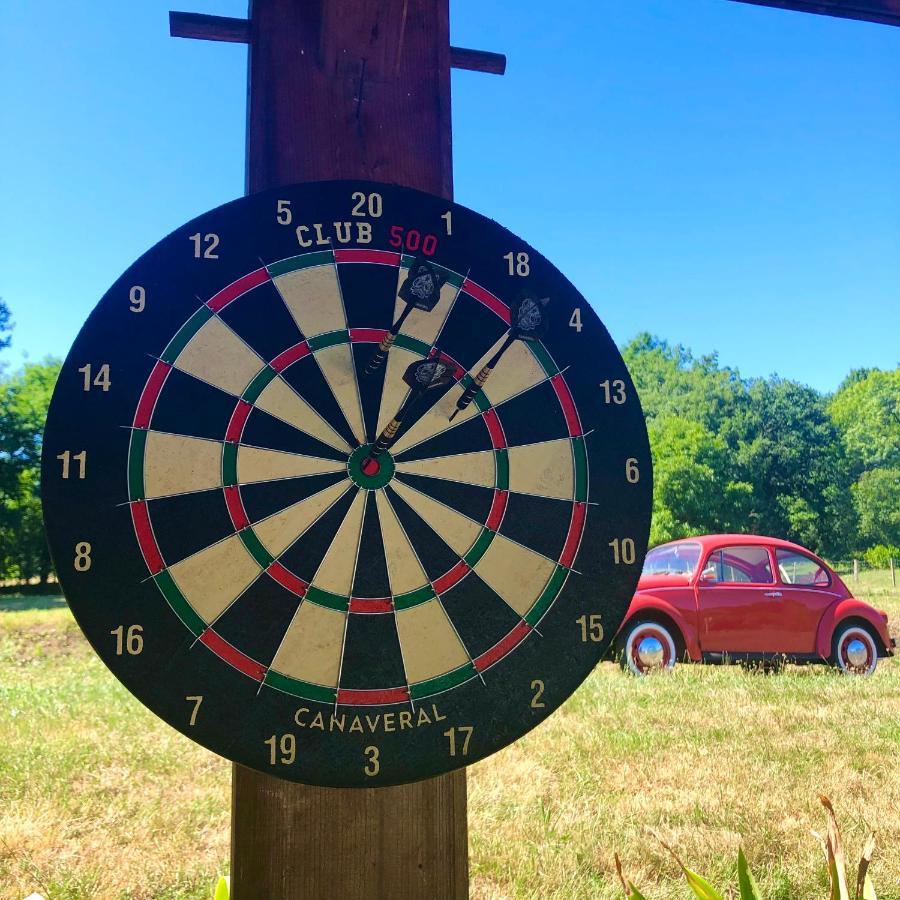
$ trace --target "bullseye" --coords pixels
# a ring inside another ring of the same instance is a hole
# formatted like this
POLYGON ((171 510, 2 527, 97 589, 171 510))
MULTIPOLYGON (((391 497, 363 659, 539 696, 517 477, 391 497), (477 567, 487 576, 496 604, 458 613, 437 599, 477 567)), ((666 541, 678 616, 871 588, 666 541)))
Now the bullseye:
POLYGON ((367 458, 361 465, 361 469, 362 473, 370 477, 378 474, 380 470, 380 466, 377 459, 367 458))

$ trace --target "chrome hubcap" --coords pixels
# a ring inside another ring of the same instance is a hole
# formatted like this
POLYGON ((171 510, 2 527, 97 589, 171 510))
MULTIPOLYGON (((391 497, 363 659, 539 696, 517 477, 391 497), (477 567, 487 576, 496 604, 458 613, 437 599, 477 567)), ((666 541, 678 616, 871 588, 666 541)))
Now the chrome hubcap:
POLYGON ((649 668, 652 667, 662 666, 664 662, 664 649, 660 640, 654 636, 649 635, 639 639, 636 649, 636 655, 641 666, 649 668))
POLYGON ((845 649, 845 656, 850 665, 856 668, 861 668, 867 665, 869 658, 868 649, 863 641, 855 638, 848 642, 845 649))

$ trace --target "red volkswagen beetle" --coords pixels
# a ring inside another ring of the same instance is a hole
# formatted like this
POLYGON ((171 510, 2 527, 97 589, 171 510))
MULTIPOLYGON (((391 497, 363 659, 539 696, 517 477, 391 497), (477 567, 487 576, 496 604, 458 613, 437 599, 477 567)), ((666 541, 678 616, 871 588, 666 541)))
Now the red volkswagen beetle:
POLYGON ((672 669, 678 659, 712 662, 785 660, 804 663, 826 662, 849 674, 869 675, 875 670, 878 658, 892 655, 895 644, 887 630, 887 614, 853 597, 843 582, 823 561, 801 546, 776 538, 733 534, 703 536, 671 542, 654 548, 647 554, 639 584, 615 643, 623 667, 640 676, 654 669, 672 669))

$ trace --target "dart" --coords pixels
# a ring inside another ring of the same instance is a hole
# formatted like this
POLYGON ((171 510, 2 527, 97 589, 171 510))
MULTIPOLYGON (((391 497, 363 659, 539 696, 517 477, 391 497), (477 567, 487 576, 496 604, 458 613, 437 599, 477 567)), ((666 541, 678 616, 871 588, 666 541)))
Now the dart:
POLYGON ((384 338, 364 371, 365 376, 373 375, 382 367, 398 334, 410 312, 415 308, 429 313, 439 301, 441 287, 445 279, 426 260, 418 258, 413 261, 408 274, 398 293, 399 298, 405 301, 405 307, 384 338))
POLYGON ((395 415, 381 433, 361 467, 364 475, 378 470, 377 457, 392 445, 405 418, 420 397, 430 390, 444 386, 453 380, 453 367, 436 351, 435 356, 416 361, 406 368, 403 379, 410 389, 406 397, 395 415))
POLYGON ((511 325, 505 341, 474 378, 469 386, 456 403, 456 408, 448 419, 452 421, 458 413, 464 411, 482 389, 503 355, 515 340, 532 341, 539 340, 547 331, 547 321, 545 310, 549 302, 549 298, 539 298, 525 295, 513 303, 511 310, 511 325))

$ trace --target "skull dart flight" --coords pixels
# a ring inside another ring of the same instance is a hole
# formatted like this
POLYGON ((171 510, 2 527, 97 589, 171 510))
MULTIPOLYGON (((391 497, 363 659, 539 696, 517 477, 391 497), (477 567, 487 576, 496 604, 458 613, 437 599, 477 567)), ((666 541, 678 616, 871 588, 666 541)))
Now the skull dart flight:
POLYGON ((547 327, 546 309, 550 298, 541 298, 525 295, 513 303, 511 309, 511 325, 505 341, 474 378, 469 386, 456 403, 456 408, 450 416, 450 422, 460 412, 464 411, 483 388, 493 370, 497 365, 502 356, 515 340, 532 341, 538 340, 546 333, 547 327))
POLYGON ((394 417, 381 433, 361 467, 366 475, 378 470, 377 457, 390 448, 396 439, 399 428, 414 405, 427 391, 447 385, 453 380, 454 367, 435 348, 435 355, 415 362, 408 366, 403 376, 404 382, 409 386, 410 390, 394 417))
POLYGON ((429 313, 436 305, 440 297, 440 290, 444 280, 438 272, 426 260, 418 258, 412 264, 408 275, 398 293, 400 298, 405 301, 405 307, 381 343, 364 371, 364 376, 371 376, 379 370, 386 360, 391 347, 410 312, 415 308, 429 313))

